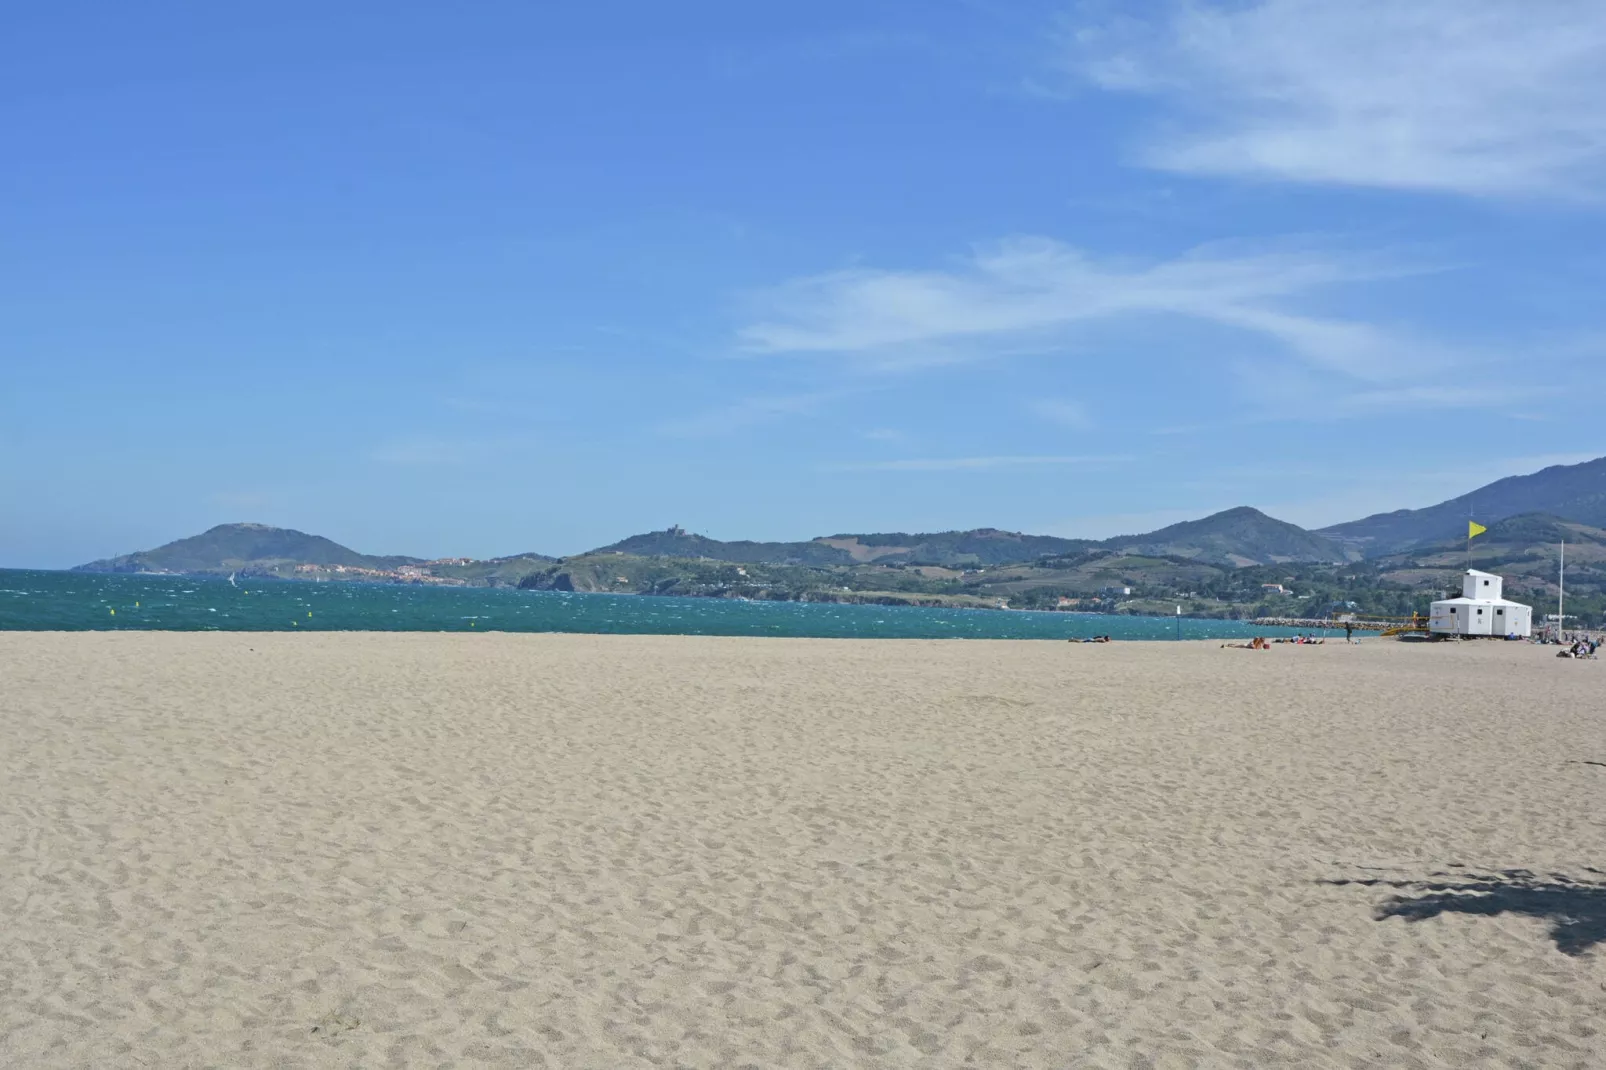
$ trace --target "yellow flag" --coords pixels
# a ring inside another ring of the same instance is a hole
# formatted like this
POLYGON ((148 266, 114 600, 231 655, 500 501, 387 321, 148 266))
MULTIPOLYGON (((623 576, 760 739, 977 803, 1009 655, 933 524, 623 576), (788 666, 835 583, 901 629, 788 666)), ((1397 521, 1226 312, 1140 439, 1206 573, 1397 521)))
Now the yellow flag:
POLYGON ((1468 538, 1470 539, 1485 532, 1488 529, 1484 526, 1469 520, 1468 525, 1468 538))

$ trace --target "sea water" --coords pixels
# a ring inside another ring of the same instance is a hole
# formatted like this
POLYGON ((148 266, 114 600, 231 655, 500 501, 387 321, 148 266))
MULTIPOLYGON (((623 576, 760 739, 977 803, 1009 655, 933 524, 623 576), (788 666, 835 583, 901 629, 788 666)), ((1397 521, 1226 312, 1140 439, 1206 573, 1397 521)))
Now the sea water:
MULTIPOLYGON (((247 579, 228 580, 154 575, 0 570, 0 630, 364 631, 545 632, 855 638, 1075 639, 1107 634, 1117 640, 1169 640, 1179 637, 1176 618, 1067 613, 752 601, 724 599, 522 591, 516 589, 247 579)), ((1220 639, 1293 633, 1240 622, 1183 618, 1179 626, 1182 639, 1220 639)))

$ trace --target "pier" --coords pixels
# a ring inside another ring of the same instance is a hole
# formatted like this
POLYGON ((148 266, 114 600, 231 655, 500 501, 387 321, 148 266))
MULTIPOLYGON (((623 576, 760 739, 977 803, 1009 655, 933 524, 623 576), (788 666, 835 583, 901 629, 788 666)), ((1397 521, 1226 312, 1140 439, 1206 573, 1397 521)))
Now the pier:
POLYGON ((1348 615, 1344 617, 1334 618, 1262 617, 1253 619, 1251 623, 1256 625, 1306 629, 1342 629, 1347 626, 1357 631, 1376 631, 1385 636, 1417 632, 1427 634, 1428 618, 1417 615, 1406 617, 1370 617, 1355 615, 1348 615))

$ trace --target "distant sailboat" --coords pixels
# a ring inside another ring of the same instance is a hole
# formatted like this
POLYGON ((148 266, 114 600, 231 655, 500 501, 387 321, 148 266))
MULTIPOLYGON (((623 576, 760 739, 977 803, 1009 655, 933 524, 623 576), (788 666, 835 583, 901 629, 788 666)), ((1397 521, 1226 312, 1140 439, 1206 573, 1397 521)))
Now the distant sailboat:
POLYGON ((231 585, 237 588, 238 586, 235 580, 236 574, 232 571, 228 579, 231 585))

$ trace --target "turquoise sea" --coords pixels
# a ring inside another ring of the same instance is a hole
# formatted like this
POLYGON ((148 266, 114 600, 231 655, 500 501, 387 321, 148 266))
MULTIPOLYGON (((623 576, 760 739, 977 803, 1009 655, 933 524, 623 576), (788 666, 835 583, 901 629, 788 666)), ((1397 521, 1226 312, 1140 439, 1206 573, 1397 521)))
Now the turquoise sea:
MULTIPOLYGON (((887 638, 1066 639, 1106 634, 1122 640, 1166 640, 1178 638, 1176 619, 1068 613, 893 607, 522 591, 504 589, 248 580, 228 581, 167 576, 0 570, 0 630, 174 630, 279 631, 302 630, 574 632, 578 633, 887 638)), ((1180 638, 1205 639, 1291 634, 1287 629, 1257 628, 1242 622, 1182 619, 1180 638)))

